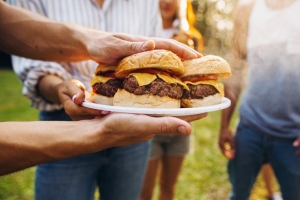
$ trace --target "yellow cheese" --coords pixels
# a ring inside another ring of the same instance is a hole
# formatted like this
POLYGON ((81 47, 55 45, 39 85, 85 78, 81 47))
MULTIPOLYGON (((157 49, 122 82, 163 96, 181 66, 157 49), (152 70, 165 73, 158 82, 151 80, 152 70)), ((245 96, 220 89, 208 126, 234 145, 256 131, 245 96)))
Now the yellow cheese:
POLYGON ((190 90, 188 86, 180 80, 179 79, 175 79, 176 83, 182 85, 184 89, 189 90, 190 90))
POLYGON ((156 79, 156 75, 154 75, 146 73, 131 73, 130 75, 134 76, 136 79, 140 87, 141 86, 147 85, 149 84, 155 80, 156 79))
POLYGON ((157 74, 157 76, 166 82, 170 84, 178 84, 182 86, 186 89, 189 90, 188 86, 181 81, 181 80, 174 78, 173 77, 161 74, 157 74))
POLYGON ((92 86, 97 83, 105 83, 111 79, 114 79, 110 77, 96 76, 94 76, 92 80, 90 82, 91 87, 92 86))
POLYGON ((187 84, 191 84, 194 85, 205 84, 214 86, 218 91, 222 97, 223 95, 224 97, 224 88, 223 83, 220 82, 216 80, 209 80, 205 81, 201 81, 193 82, 187 81, 183 83, 187 84))
POLYGON ((178 84, 182 85, 185 89, 189 90, 188 86, 181 81, 181 80, 173 78, 173 77, 161 74, 154 75, 146 73, 131 73, 130 75, 134 76, 136 79, 140 87, 141 86, 148 85, 152 82, 157 78, 157 76, 163 80, 167 83, 172 84, 178 84))

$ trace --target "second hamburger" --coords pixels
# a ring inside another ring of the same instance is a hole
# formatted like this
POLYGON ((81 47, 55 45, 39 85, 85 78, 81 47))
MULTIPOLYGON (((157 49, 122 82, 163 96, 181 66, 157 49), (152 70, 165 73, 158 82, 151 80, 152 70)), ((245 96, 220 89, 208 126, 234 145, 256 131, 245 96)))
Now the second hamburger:
POLYGON ((113 105, 113 98, 118 89, 122 87, 122 84, 123 80, 119 79, 115 76, 115 72, 116 66, 113 65, 99 64, 97 68, 96 69, 95 74, 93 78, 90 83, 91 87, 92 87, 92 91, 90 95, 90 100, 95 103, 107 105, 113 105))
POLYGON ((184 83, 188 85, 189 90, 184 90, 183 96, 181 102, 181 106, 187 108, 192 107, 196 107, 209 106, 221 103, 224 96, 224 90, 223 83, 219 82, 217 78, 228 78, 231 74, 231 69, 227 61, 222 58, 218 56, 208 55, 201 58, 189 60, 183 62, 185 68, 185 72, 181 79, 184 83))

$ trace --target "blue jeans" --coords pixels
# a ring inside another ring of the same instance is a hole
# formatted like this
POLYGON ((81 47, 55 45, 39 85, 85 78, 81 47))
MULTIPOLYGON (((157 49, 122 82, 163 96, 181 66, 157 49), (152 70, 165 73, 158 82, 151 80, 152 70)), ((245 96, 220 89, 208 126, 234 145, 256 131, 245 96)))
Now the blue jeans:
POLYGON ((266 135, 258 132, 240 123, 238 127, 235 139, 236 154, 233 160, 229 161, 228 168, 229 178, 232 185, 232 191, 230 199, 233 200, 246 200, 249 198, 251 190, 262 165, 267 162, 270 163, 278 180, 282 194, 284 200, 300 200, 300 156, 296 156, 295 152, 300 149, 292 146, 295 139, 284 139, 266 135))
MULTIPOLYGON (((37 167, 35 185, 35 200, 90 200, 94 199, 94 194, 96 186, 98 186, 101 200, 133 200, 138 199, 140 192, 146 167, 150 144, 149 142, 146 142, 128 146, 107 149, 100 152, 94 153, 42 164, 37 167)), ((70 120, 68 116, 62 111, 56 111, 54 112, 41 112, 40 115, 41 120, 61 120, 63 121, 70 120)))

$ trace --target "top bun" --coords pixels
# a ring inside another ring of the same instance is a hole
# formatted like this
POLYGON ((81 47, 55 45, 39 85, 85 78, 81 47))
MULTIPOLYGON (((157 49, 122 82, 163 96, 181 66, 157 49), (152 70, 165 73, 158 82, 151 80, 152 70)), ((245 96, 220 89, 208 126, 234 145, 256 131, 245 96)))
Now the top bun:
POLYGON ((170 51, 166 50, 150 50, 152 51, 147 51, 139 53, 126 57, 120 61, 120 62, 117 67, 116 72, 116 76, 119 78, 124 78, 129 75, 132 71, 139 69, 152 68, 161 69, 167 71, 171 71, 176 75, 181 76, 184 72, 184 67, 182 62, 180 58, 175 54, 170 51))
POLYGON ((227 61, 222 58, 218 56, 210 55, 206 55, 208 56, 204 56, 201 58, 193 59, 184 61, 183 63, 185 68, 185 72, 183 76, 181 77, 185 77, 191 75, 195 75, 202 74, 200 75, 209 74, 217 74, 219 77, 224 78, 231 76, 231 69, 227 61))
POLYGON ((100 72, 115 71, 117 66, 115 65, 101 64, 99 64, 96 69, 95 72, 96 75, 99 71, 100 72))

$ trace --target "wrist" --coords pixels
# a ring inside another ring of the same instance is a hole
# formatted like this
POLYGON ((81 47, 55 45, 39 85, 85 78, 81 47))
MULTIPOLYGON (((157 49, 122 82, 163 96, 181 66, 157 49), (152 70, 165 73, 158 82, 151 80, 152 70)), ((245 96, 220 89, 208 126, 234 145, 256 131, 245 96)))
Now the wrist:
POLYGON ((91 42, 91 38, 93 38, 93 36, 92 36, 94 31, 93 30, 88 28, 84 28, 78 25, 74 24, 69 24, 69 28, 71 33, 72 41, 74 41, 78 44, 76 46, 78 47, 75 52, 76 55, 78 60, 93 60, 92 56, 89 53, 89 45, 91 42))
POLYGON ((81 129, 77 134, 79 139, 79 143, 81 143, 77 145, 80 146, 83 150, 84 151, 80 153, 94 153, 110 147, 109 143, 107 138, 105 138, 105 133, 104 131, 102 122, 98 119, 92 119, 90 120, 84 120, 76 122, 80 128, 81 129))

